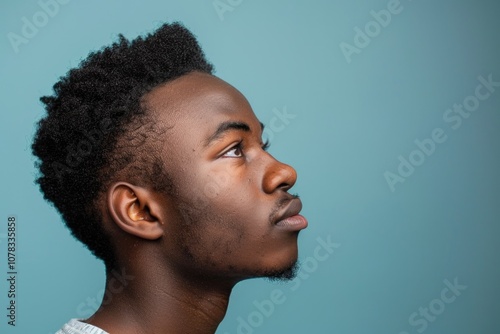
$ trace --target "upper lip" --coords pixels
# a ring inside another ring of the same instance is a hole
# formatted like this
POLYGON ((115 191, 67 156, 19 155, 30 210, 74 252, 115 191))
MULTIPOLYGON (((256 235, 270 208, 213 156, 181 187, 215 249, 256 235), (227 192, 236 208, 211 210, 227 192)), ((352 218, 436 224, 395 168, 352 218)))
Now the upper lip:
POLYGON ((275 221, 275 223, 296 215, 301 211, 302 207, 302 203, 300 199, 298 198, 293 198, 295 199, 291 199, 282 212, 280 213, 275 221))

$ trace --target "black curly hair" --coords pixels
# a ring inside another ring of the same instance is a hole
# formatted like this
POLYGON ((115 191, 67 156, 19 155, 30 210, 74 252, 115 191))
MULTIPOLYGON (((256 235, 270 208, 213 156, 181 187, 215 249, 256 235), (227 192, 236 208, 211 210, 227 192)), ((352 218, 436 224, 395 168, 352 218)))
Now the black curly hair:
POLYGON ((151 137, 161 132, 147 114, 141 102, 143 96, 157 86, 194 71, 213 74, 213 67, 206 59, 194 35, 178 22, 163 25, 151 34, 129 41, 121 34, 115 43, 89 55, 77 68, 72 69, 54 85, 54 95, 40 98, 48 114, 39 121, 32 147, 33 154, 38 158, 36 164, 40 172, 36 181, 47 200, 57 208, 71 233, 110 269, 116 265, 115 253, 108 236, 102 227, 102 215, 98 206, 99 198, 116 175, 130 175, 138 182, 152 186, 172 189, 168 175, 161 166, 161 159, 149 143, 151 137))

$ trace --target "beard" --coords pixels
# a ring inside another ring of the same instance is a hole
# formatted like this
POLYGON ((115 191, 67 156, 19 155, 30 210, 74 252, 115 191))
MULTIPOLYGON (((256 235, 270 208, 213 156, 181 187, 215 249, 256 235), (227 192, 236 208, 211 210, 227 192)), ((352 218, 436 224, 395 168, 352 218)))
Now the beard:
POLYGON ((276 282, 284 282, 293 280, 296 277, 299 270, 299 266, 298 261, 294 261, 287 267, 283 269, 279 269, 271 270, 265 273, 264 277, 266 277, 269 281, 276 282))

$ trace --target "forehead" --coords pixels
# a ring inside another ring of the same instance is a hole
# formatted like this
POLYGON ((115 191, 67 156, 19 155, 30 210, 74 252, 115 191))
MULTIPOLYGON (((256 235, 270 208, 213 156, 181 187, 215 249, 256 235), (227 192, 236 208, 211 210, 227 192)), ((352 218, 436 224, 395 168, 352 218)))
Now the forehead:
POLYGON ((192 72, 165 84, 155 88, 144 97, 143 102, 155 119, 171 128, 186 126, 197 126, 214 124, 223 119, 254 118, 256 122, 255 116, 246 98, 235 88, 226 82, 216 77, 209 74, 197 72, 192 72))

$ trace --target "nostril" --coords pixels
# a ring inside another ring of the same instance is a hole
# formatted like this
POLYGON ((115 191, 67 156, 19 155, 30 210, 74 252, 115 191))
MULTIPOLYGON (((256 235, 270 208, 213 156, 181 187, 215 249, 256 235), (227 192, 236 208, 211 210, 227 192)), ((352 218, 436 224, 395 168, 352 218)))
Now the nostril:
POLYGON ((277 188, 284 191, 288 191, 291 187, 292 188, 295 183, 297 175, 296 174, 295 170, 291 167, 287 165, 285 165, 285 167, 280 170, 281 183, 277 186, 277 188))
POLYGON ((280 189, 284 191, 288 191, 291 187, 291 185, 287 183, 282 183, 277 187, 280 189))

